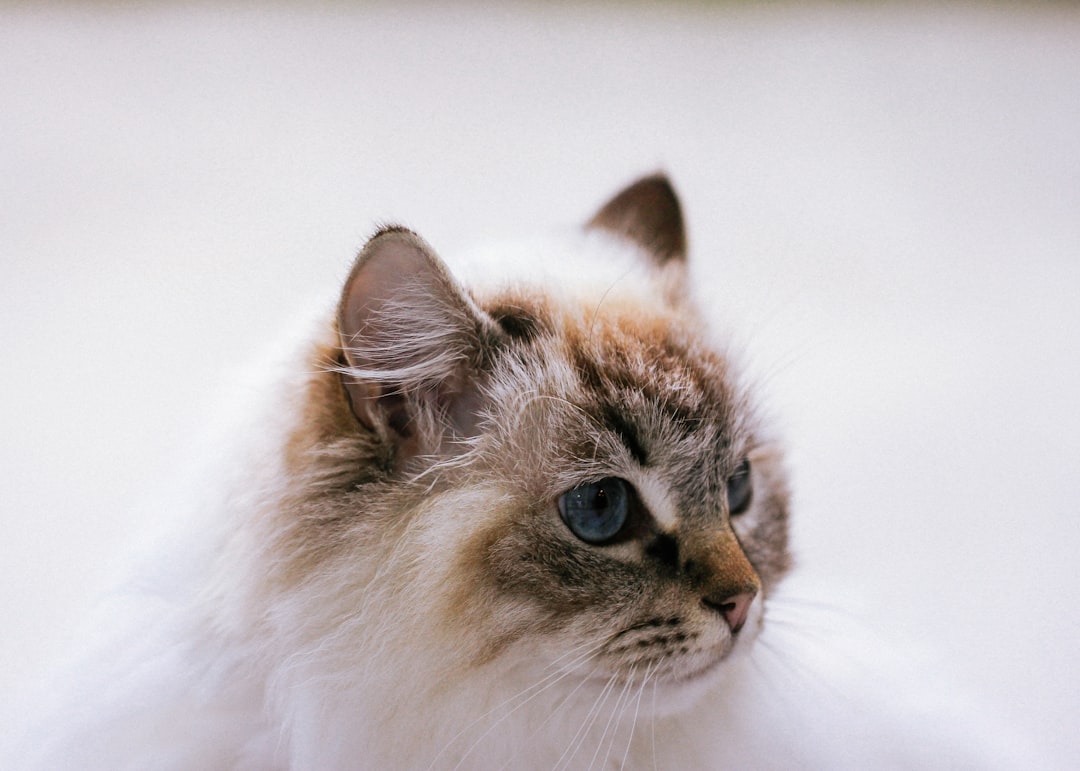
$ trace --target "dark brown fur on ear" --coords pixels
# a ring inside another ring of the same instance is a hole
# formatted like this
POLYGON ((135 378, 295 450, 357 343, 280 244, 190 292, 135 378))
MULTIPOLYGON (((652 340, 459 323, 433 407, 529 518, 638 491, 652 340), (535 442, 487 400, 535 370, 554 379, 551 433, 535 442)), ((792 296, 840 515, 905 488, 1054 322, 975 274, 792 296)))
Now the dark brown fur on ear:
POLYGON ((672 185, 665 175, 658 173, 643 178, 630 185, 605 204, 588 223, 586 227, 602 229, 638 244, 654 257, 658 265, 663 265, 674 260, 686 260, 687 247, 684 223, 680 203, 672 185))

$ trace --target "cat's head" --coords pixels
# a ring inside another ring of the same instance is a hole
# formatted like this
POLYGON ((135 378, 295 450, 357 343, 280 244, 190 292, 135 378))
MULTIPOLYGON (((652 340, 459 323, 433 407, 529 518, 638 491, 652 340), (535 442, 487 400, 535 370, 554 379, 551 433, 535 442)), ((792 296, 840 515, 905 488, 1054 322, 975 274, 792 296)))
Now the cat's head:
MULTIPOLYGON (((332 387, 323 383, 316 398, 335 403, 310 412, 322 426, 304 441, 305 482, 294 497, 292 541, 307 582, 332 581, 343 607, 362 607, 376 618, 380 635, 394 636, 397 625, 416 647, 437 646, 456 671, 528 658, 598 678, 647 676, 671 683, 702 679, 761 624, 763 598, 787 569, 787 493, 778 450, 762 435, 749 395, 737 383, 728 359, 714 348, 689 298, 685 238, 679 204, 667 179, 654 175, 632 185, 606 204, 586 225, 598 253, 630 255, 602 280, 588 265, 573 266, 562 287, 509 280, 463 288, 420 236, 399 227, 382 230, 363 249, 346 283, 338 312, 337 365, 332 387)), ((348 639, 328 622, 325 634, 348 639)))

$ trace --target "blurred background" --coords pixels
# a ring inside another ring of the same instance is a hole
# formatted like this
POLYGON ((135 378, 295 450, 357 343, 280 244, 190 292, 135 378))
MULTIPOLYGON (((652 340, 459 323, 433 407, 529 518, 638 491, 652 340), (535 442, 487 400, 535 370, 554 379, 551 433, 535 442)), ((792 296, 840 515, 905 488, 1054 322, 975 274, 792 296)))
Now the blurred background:
POLYGON ((154 494, 238 367, 280 333, 313 296, 331 297, 356 251, 379 222, 398 221, 417 229, 441 251, 575 226, 622 185, 654 169, 666 169, 683 196, 699 293, 739 346, 790 449, 801 586, 853 611, 1070 763, 1080 758, 1080 590, 1076 560, 1080 542, 1080 7, 1063 4, 551 4, 225 4, 0 4, 0 619, 0 694, 28 680, 71 641, 74 621, 116 567, 122 543, 155 517, 154 494))

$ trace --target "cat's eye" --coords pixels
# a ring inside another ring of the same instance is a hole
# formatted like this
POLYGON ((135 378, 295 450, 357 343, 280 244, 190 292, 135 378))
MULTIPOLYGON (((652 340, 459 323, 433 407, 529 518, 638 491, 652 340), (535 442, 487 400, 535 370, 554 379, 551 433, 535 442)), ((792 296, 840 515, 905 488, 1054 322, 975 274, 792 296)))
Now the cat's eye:
POLYGON ((729 514, 733 516, 743 513, 749 508, 753 494, 751 471, 749 459, 743 459, 736 471, 729 478, 727 484, 727 498, 729 514))
POLYGON ((559 497, 558 506, 563 520, 572 533, 586 543, 597 545, 603 544, 616 538, 627 524, 630 515, 631 493, 629 484, 622 479, 611 477, 577 486, 559 497))

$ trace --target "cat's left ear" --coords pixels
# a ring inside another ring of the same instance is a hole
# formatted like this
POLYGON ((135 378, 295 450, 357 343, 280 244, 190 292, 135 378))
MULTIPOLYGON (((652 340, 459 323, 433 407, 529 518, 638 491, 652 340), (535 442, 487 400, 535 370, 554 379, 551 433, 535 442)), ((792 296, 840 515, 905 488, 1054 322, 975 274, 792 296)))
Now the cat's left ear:
POLYGON ((621 191, 603 206, 587 223, 587 227, 603 230, 633 243, 649 255, 657 266, 668 267, 686 262, 687 242, 682 211, 677 194, 666 176, 658 173, 640 179, 621 191))
POLYGON ((497 332, 494 322, 475 305, 424 240, 404 228, 388 228, 375 235, 362 250, 346 283, 339 307, 338 328, 345 361, 342 377, 354 416, 366 427, 410 454, 431 450, 430 444, 447 430, 458 436, 469 436, 475 431, 476 381, 483 366, 483 358, 497 332))

